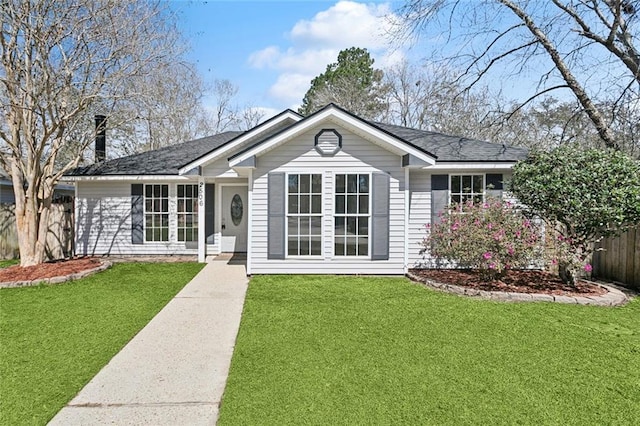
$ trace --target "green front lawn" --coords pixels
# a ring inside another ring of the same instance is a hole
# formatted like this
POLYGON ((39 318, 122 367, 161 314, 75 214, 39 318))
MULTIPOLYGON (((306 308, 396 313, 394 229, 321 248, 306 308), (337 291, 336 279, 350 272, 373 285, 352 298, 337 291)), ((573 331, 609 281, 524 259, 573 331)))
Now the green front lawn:
POLYGON ((5 260, 0 260, 0 268, 4 268, 18 264, 19 264, 20 260, 18 259, 9 259, 5 260))
POLYGON ((56 285, 0 290, 0 425, 45 424, 179 291, 203 266, 195 263, 176 263, 160 264, 128 263, 114 265, 111 269, 78 281, 56 285))
POLYGON ((220 425, 349 424, 636 424, 640 416, 640 299, 620 308, 589 307, 549 303, 499 303, 459 297, 433 291, 400 278, 260 276, 251 280, 220 416, 220 425))

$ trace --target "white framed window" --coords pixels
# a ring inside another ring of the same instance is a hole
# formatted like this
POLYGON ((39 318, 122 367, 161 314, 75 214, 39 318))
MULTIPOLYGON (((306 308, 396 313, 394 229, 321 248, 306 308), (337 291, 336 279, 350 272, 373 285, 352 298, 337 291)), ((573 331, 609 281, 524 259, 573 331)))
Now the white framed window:
POLYGON ((145 203, 144 217, 145 241, 150 242, 163 241, 161 242, 169 241, 169 197, 168 184, 145 184, 145 191, 144 195, 145 203))
POLYGON ((287 178, 287 252, 287 256, 320 256, 322 252, 322 174, 288 173, 287 178))
POLYGON ((179 242, 190 242, 197 241, 198 233, 198 184, 177 184, 177 238, 179 242))
POLYGON ((369 256, 370 228, 369 230, 371 206, 370 185, 370 174, 364 173, 355 173, 351 174, 335 174, 335 183, 334 222, 334 256, 369 256))
POLYGON ((464 175, 450 175, 450 201, 449 205, 457 205, 471 201, 474 203, 480 203, 484 202, 485 174, 466 174, 464 175))

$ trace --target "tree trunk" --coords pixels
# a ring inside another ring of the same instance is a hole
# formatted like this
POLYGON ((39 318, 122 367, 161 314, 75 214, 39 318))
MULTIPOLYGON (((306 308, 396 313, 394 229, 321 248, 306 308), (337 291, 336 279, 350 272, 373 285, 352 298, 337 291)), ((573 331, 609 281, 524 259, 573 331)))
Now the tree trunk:
POLYGON ((40 203, 35 189, 36 185, 25 185, 24 178, 19 170, 13 170, 12 177, 15 200, 15 212, 18 241, 20 256, 20 265, 24 267, 40 264, 46 260, 46 239, 48 231, 48 220, 50 209, 52 194, 45 194, 44 202, 40 203))

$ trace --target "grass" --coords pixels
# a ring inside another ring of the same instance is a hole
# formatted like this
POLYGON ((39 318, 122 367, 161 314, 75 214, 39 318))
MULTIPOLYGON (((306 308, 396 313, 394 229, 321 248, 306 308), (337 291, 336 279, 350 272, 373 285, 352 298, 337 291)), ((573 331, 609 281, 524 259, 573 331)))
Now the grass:
POLYGON ((140 263, 115 264, 107 271, 76 281, 58 285, 0 290, 0 392, 1 398, 0 425, 45 424, 187 283, 203 266, 195 263, 145 264, 140 263))
POLYGON ((398 278, 259 276, 251 280, 220 415, 219 425, 354 424, 564 424, 636 424, 640 416, 640 299, 623 307, 608 308, 546 303, 502 303, 464 298, 437 292, 398 278))
POLYGON ((4 268, 15 265, 19 264, 20 260, 18 259, 9 259, 5 260, 0 260, 0 268, 4 268))

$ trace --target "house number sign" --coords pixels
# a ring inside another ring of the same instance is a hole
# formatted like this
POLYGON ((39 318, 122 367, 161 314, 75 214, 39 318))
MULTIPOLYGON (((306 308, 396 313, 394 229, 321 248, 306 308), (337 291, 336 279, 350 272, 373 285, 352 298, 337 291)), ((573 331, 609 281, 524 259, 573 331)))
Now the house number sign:
POLYGON ((205 183, 201 181, 200 183, 199 181, 198 200, 199 206, 202 207, 204 206, 204 187, 205 183))

